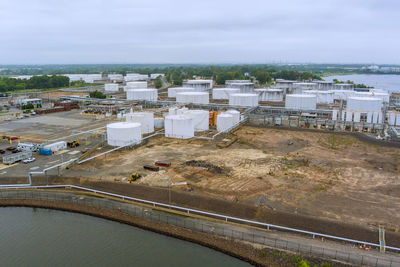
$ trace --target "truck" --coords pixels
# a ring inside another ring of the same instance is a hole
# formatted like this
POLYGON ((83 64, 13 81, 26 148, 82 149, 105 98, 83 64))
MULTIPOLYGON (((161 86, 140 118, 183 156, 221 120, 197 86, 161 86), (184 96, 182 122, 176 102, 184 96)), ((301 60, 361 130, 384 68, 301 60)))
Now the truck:
POLYGON ((5 156, 3 156, 2 161, 3 159, 3 164, 5 164, 9 165, 32 157, 32 152, 30 151, 22 151, 24 152, 19 152, 14 154, 10 154, 5 156))

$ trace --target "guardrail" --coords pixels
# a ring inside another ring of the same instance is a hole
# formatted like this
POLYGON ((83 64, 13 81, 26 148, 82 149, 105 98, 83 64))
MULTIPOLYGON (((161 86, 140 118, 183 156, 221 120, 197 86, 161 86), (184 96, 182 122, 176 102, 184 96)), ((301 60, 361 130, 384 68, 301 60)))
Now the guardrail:
MULTIPOLYGON (((314 237, 321 237, 329 239, 338 241, 342 241, 352 243, 358 245, 362 244, 362 245, 375 247, 378 248, 381 246, 379 244, 335 236, 324 234, 308 231, 287 227, 271 224, 250 220, 229 216, 193 209, 158 202, 141 199, 98 190, 93 189, 74 185, 59 185, 37 186, 10 186, 4 187, 1 184, 0 189, 19 189, 23 188, 28 189, 59 188, 72 188, 76 189, 104 195, 119 198, 123 200, 129 200, 152 205, 154 207, 158 206, 160 207, 169 208, 188 213, 198 214, 221 219, 232 222, 246 223, 264 227, 269 230, 270 229, 274 229, 297 233, 305 234, 314 237)), ((385 246, 385 249, 389 249, 395 251, 400 252, 400 248, 389 246, 385 246)))

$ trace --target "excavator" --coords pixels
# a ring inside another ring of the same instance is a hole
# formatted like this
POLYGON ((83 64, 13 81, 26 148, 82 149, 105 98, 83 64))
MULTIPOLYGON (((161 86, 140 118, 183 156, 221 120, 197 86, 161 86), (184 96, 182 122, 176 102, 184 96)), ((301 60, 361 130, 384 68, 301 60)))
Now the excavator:
POLYGON ((137 173, 132 173, 129 178, 129 183, 131 183, 141 178, 143 176, 137 173))

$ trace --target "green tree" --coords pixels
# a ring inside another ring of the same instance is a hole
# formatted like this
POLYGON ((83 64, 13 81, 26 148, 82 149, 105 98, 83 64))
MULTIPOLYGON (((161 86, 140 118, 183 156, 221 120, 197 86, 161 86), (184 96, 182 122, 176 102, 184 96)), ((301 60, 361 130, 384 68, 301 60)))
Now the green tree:
POLYGON ((271 81, 271 75, 270 77, 269 73, 265 72, 259 72, 256 74, 256 78, 257 80, 260 84, 264 84, 271 81))
POLYGON ((162 86, 162 81, 160 77, 158 77, 154 80, 154 84, 157 89, 161 88, 162 86))
POLYGON ((96 90, 97 91, 93 91, 89 93, 90 98, 92 98, 105 99, 106 97, 106 95, 105 94, 101 92, 96 90))

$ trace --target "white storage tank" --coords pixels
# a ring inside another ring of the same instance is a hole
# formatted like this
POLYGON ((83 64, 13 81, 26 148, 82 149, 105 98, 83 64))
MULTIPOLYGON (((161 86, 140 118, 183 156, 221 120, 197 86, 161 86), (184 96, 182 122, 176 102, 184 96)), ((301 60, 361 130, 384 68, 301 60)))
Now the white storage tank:
POLYGON ((327 91, 311 90, 307 90, 303 92, 303 93, 307 95, 316 95, 317 97, 317 103, 320 104, 332 104, 334 101, 334 93, 331 91, 327 91))
POLYGON ((279 80, 277 79, 275 83, 275 88, 283 89, 288 90, 286 89, 290 89, 292 88, 294 83, 297 83, 297 81, 293 80, 279 80))
POLYGON ((164 128, 164 118, 154 118, 154 128, 161 129, 159 128, 164 128))
POLYGON ((240 112, 236 110, 232 109, 233 110, 228 110, 224 113, 232 115, 233 117, 233 121, 234 125, 238 124, 240 121, 240 112))
POLYGON ((147 88, 147 82, 145 81, 137 81, 135 82, 127 82, 125 88, 124 86, 124 91, 126 91, 130 89, 143 89, 147 88))
POLYGON ((124 146, 132 144, 141 142, 142 136, 141 127, 141 123, 125 122, 118 122, 116 123, 112 123, 107 125, 107 141, 109 145, 114 146, 124 146))
POLYGON ((194 88, 196 92, 197 91, 199 92, 203 91, 207 91, 213 87, 213 80, 189 80, 185 82, 183 82, 183 86, 186 87, 194 88))
POLYGON ((204 110, 188 110, 184 112, 184 116, 185 115, 192 117, 195 131, 204 131, 209 130, 209 112, 204 110))
POLYGON ((317 100, 317 96, 313 95, 293 94, 291 95, 286 95, 285 107, 288 109, 305 110, 315 110, 316 108, 317 100))
POLYGON ((354 96, 359 97, 373 97, 382 99, 383 102, 388 103, 389 103, 390 97, 391 96, 387 93, 383 92, 356 92, 355 91, 354 96))
POLYGON ((173 88, 168 88, 168 97, 171 98, 175 98, 177 93, 188 92, 194 92, 195 90, 194 88, 186 87, 171 87, 173 88))
POLYGON ((333 90, 354 90, 354 84, 350 84, 342 83, 343 84, 336 83, 333 88, 335 89, 333 90))
POLYGON ((293 85, 290 91, 293 94, 301 94, 306 90, 317 90, 318 88, 318 84, 316 83, 308 83, 303 82, 299 83, 293 83, 293 85))
POLYGON ((380 112, 382 108, 383 101, 379 98, 367 97, 349 97, 347 100, 347 104, 346 108, 347 110, 360 111, 368 112, 369 111, 380 112))
POLYGON ((217 116, 217 128, 218 132, 221 132, 227 130, 235 125, 233 116, 230 114, 226 113, 222 113, 217 116))
POLYGON ((233 83, 251 83, 251 80, 226 80, 225 83, 226 87, 229 88, 231 87, 229 86, 233 83))
POLYGON ((142 133, 145 134, 151 133, 154 132, 154 114, 150 112, 133 112, 125 115, 126 121, 129 122, 137 122, 141 124, 142 133))
POLYGON ((264 101, 279 102, 283 101, 283 95, 284 97, 283 89, 273 88, 262 88, 258 89, 255 89, 254 92, 259 95, 259 101, 264 101))
POLYGON ((177 93, 176 97, 176 101, 179 103, 186 103, 205 104, 209 104, 209 93, 207 92, 185 92, 181 93, 177 93))
POLYGON ((156 89, 130 89, 126 91, 127 96, 127 100, 140 100, 157 101, 158 97, 158 90, 156 89))
POLYGON ((110 83, 112 84, 105 84, 105 91, 112 92, 118 92, 119 90, 119 85, 114 83, 110 83))
POLYGON ((215 99, 224 99, 228 100, 230 95, 236 93, 240 93, 240 89, 236 88, 214 88, 212 91, 212 98, 215 99))
POLYGON ((165 117, 164 123, 165 133, 165 137, 178 138, 182 139, 186 139, 194 137, 194 127, 193 118, 189 116, 183 115, 169 115, 165 117))
POLYGON ((254 91, 254 83, 231 83, 229 84, 230 88, 233 88, 240 89, 240 93, 253 93, 254 91))
POLYGON ((245 94, 239 93, 241 94, 231 94, 229 98, 229 105, 238 106, 244 106, 249 107, 247 106, 253 107, 258 106, 258 95, 256 94, 245 94))
POLYGON ((314 82, 318 84, 318 89, 321 90, 333 90, 334 88, 334 82, 326 81, 316 81, 314 82))

